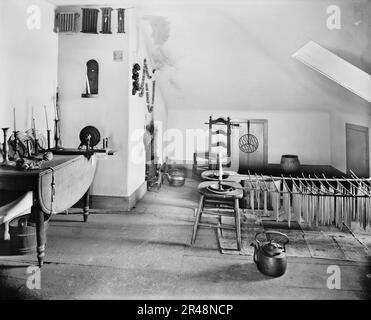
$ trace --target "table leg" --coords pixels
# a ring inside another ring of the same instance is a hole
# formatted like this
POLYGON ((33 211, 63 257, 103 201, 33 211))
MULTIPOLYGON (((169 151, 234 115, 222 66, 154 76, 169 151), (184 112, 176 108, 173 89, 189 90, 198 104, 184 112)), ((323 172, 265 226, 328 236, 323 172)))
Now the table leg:
POLYGON ((89 205, 90 199, 90 187, 85 194, 84 197, 84 205, 83 212, 84 222, 87 222, 89 214, 90 204, 89 205))
POLYGON ((39 266, 40 267, 42 267, 44 258, 45 256, 45 249, 46 237, 44 219, 44 214, 42 210, 35 204, 34 204, 31 209, 33 214, 36 225, 37 250, 37 255, 39 266))
POLYGON ((3 236, 4 240, 10 240, 9 227, 9 222, 6 222, 4 225, 4 234, 3 236))
POLYGON ((235 218, 236 236, 237 246, 237 250, 241 251, 242 245, 241 226, 241 222, 239 208, 239 203, 238 199, 235 199, 234 202, 234 212, 235 218))

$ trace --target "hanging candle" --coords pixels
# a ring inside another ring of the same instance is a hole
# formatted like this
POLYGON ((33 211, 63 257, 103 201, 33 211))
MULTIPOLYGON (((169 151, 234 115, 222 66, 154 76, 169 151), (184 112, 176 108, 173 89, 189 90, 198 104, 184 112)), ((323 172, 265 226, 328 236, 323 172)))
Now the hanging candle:
POLYGON ((91 94, 90 85, 88 77, 88 75, 86 75, 86 82, 87 94, 91 95, 89 94, 91 94))
POLYGON ((222 161, 222 154, 220 146, 219 148, 219 180, 221 183, 223 174, 222 161))
POLYGON ((16 110, 14 106, 13 111, 13 116, 14 128, 14 132, 16 132, 16 110))

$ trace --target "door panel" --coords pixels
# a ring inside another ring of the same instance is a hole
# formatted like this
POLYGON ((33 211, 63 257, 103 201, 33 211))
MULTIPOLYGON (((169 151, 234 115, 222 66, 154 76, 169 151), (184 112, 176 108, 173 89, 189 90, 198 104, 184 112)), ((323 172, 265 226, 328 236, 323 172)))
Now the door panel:
POLYGON ((240 123, 238 134, 237 144, 236 148, 238 152, 239 162, 239 170, 246 171, 252 169, 258 169, 265 168, 267 164, 267 120, 250 120, 250 134, 255 136, 258 142, 256 151, 249 153, 242 151, 238 143, 239 139, 248 133, 247 119, 245 123, 240 123))
POLYGON ((351 169, 358 177, 369 177, 369 131, 367 127, 364 127, 350 124, 346 124, 346 150, 347 172, 349 175, 351 169))

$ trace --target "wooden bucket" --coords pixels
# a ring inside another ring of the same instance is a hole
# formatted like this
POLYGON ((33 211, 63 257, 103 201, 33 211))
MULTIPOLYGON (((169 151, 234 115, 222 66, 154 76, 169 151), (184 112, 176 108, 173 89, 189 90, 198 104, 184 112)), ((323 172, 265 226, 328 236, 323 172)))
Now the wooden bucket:
MULTIPOLYGON (((19 255, 24 255, 34 253, 36 252, 37 243, 36 236, 36 228, 35 224, 29 221, 31 215, 28 215, 12 220, 9 225, 10 241, 10 245, 12 254, 19 255)), ((45 228, 47 228, 47 223, 45 223, 45 228)))

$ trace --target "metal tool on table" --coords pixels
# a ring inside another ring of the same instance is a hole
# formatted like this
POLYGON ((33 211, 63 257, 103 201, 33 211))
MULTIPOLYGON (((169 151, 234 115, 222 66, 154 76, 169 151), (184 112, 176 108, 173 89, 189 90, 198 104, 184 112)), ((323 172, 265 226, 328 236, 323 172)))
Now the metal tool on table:
POLYGON ((276 231, 266 231, 264 232, 260 232, 255 235, 255 239, 251 246, 254 246, 254 254, 253 259, 256 264, 259 271, 269 276, 276 277, 282 276, 285 272, 287 268, 286 244, 290 241, 286 234, 276 231), (283 238, 282 244, 274 240, 275 235, 276 236, 283 238), (258 236, 262 234, 266 235, 266 240, 259 240, 258 236))

